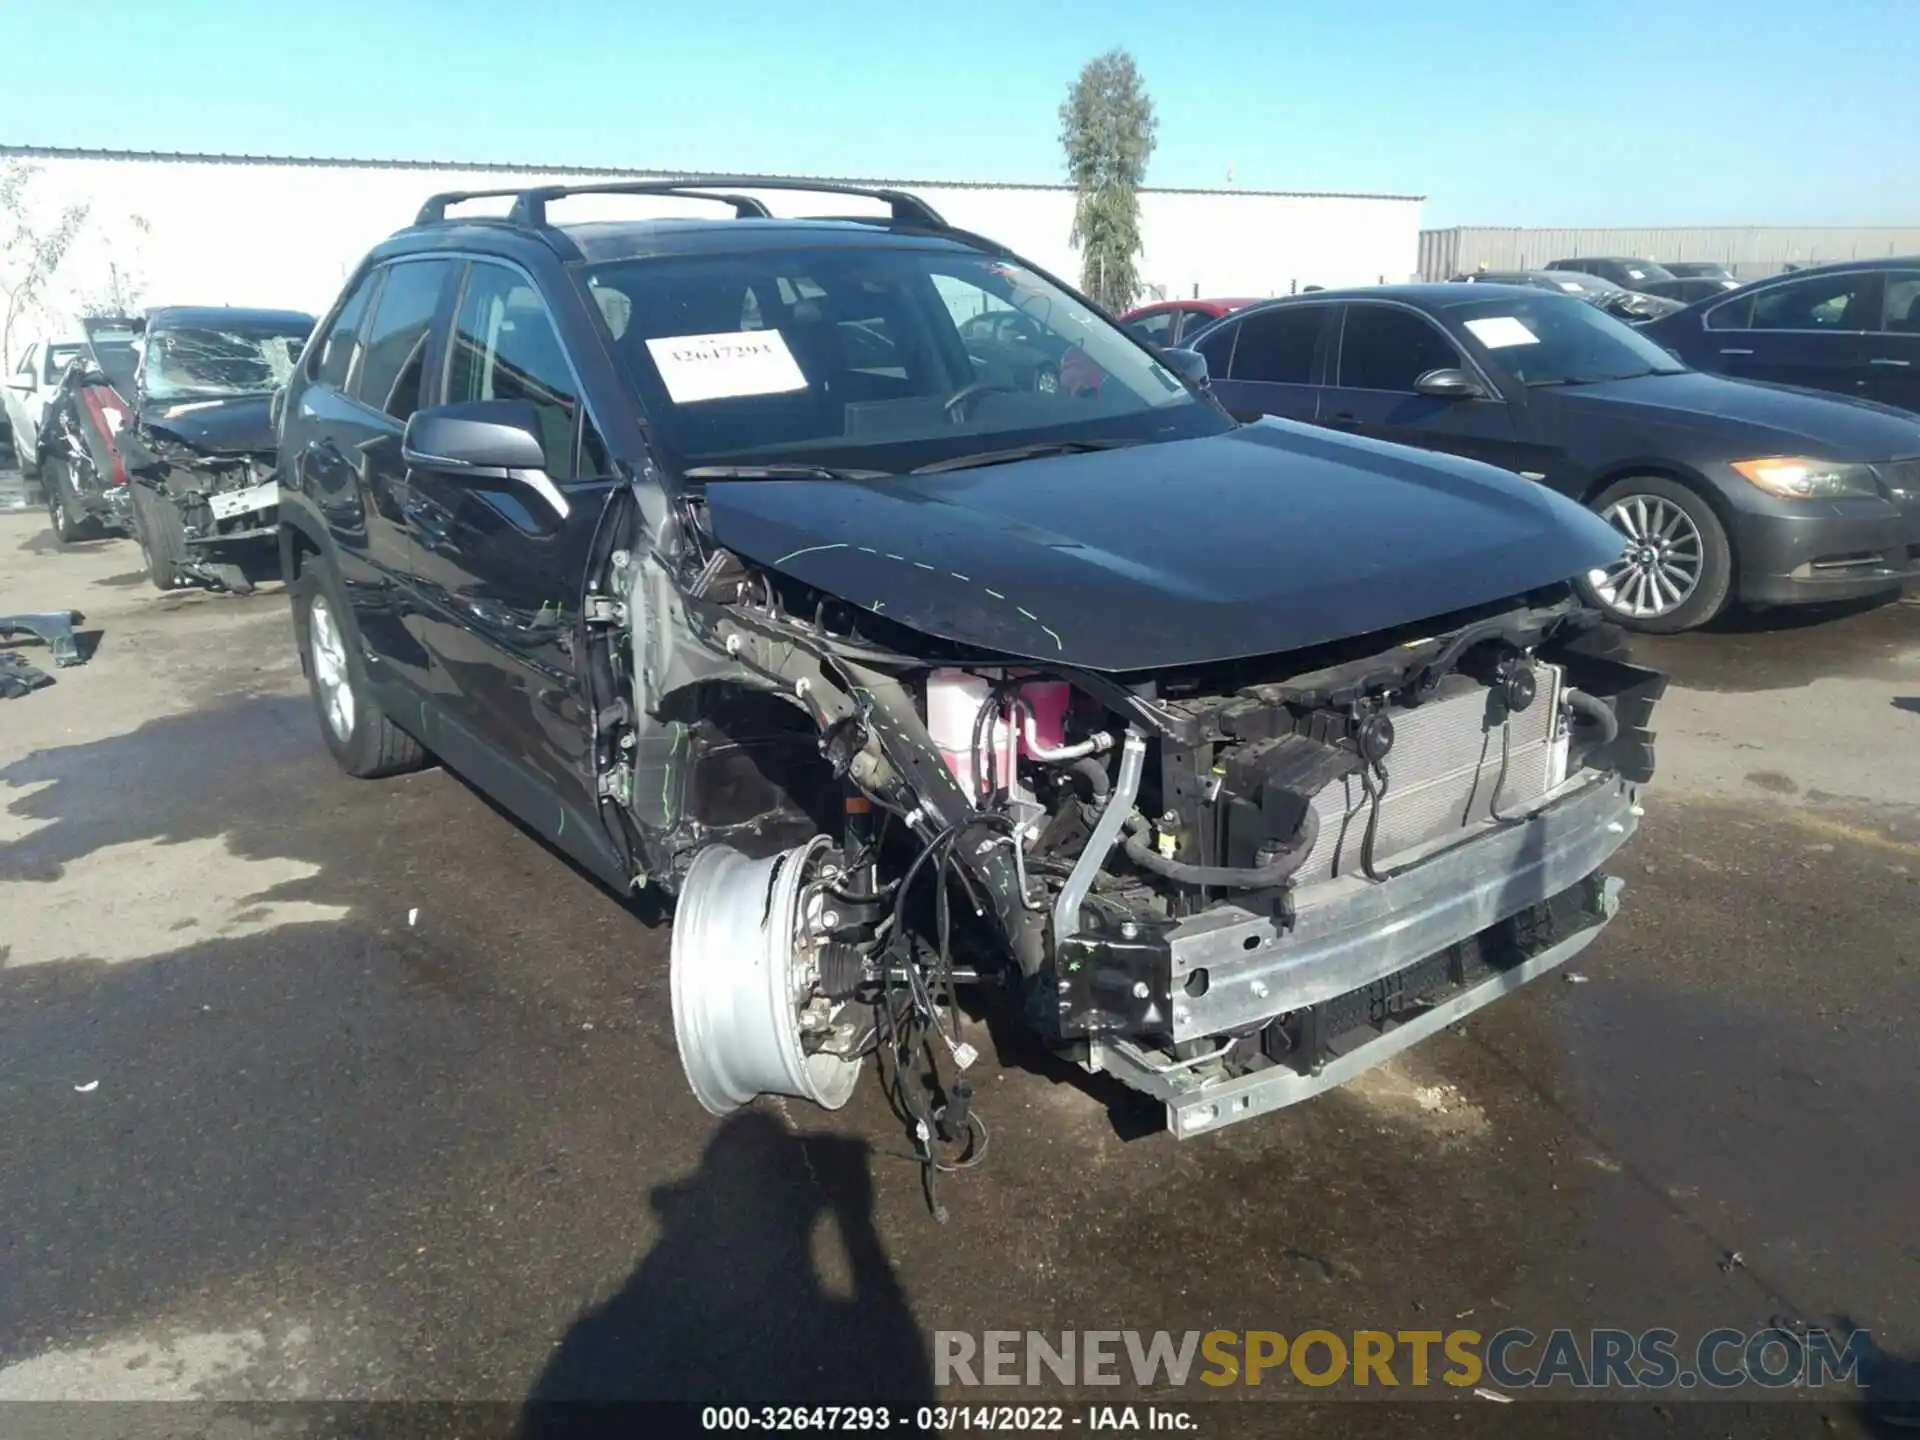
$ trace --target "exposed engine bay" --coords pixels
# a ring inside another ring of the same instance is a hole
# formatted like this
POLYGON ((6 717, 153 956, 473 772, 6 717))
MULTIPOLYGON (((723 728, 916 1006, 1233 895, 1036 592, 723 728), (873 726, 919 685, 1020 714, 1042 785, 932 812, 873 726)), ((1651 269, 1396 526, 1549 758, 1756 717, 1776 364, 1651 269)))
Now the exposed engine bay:
POLYGON ((125 401, 114 438, 125 473, 125 518, 142 549, 151 578, 161 590, 192 582, 244 593, 277 570, 278 504, 272 395, 287 378, 313 321, 297 313, 206 307, 161 307, 142 317, 91 317, 85 322, 89 354, 97 371, 125 401))
POLYGON ((986 1138, 966 1075, 977 1055, 961 1036, 960 995, 987 996, 1048 1048, 1156 1098, 1181 1137, 1296 1102, 1344 1080, 1576 954, 1612 917, 1618 889, 1603 866, 1634 830, 1653 763, 1651 713, 1666 679, 1625 659, 1620 636, 1559 585, 1408 627, 1268 657, 1126 674, 1008 662, 894 623, 714 544, 697 502, 680 504, 663 544, 640 557, 614 550, 587 613, 606 642, 596 735, 602 807, 630 838, 636 878, 678 897, 671 952, 674 1023, 685 1074, 704 1107, 721 1114, 768 1092, 839 1108, 871 1053, 932 1175, 978 1159, 986 1138))
POLYGON ((180 553, 175 565, 180 580, 195 580, 218 588, 244 592, 250 590, 264 568, 263 561, 270 558, 278 533, 278 486, 273 452, 242 454, 203 451, 170 432, 143 424, 127 446, 131 481, 178 516, 180 553))

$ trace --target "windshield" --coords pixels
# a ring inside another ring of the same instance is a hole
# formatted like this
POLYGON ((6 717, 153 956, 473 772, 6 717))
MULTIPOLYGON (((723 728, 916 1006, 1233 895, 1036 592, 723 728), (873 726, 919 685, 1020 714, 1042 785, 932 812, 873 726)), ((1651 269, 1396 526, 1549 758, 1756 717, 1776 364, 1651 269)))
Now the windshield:
POLYGON ((1185 438, 1225 431, 1233 422, 1194 395, 1140 346, 1082 302, 1014 262, 943 247, 863 244, 622 260, 586 271, 585 287, 607 325, 616 353, 647 406, 656 436, 684 465, 796 463, 899 473, 942 460, 1044 442, 1078 445, 1185 438))
POLYGON ((159 401, 266 394, 286 382, 307 336, 305 331, 182 328, 159 331, 148 335, 144 358, 144 388, 147 399, 159 401))
POLYGON ((1574 297, 1543 294, 1514 299, 1463 301, 1446 306, 1448 317, 1500 367, 1528 386, 1590 383, 1653 374, 1679 373, 1685 369, 1670 353, 1620 321, 1574 297))

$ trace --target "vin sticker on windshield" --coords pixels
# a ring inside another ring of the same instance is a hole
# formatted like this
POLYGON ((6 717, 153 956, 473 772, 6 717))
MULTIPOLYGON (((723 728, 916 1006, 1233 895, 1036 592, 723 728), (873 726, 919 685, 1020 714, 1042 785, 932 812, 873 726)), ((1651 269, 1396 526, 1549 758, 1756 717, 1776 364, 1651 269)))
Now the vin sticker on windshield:
POLYGON ((1538 343, 1538 337, 1519 319, 1509 316, 1498 316, 1465 321, 1466 327, 1482 344, 1491 349, 1538 343))
POLYGON ((647 347, 674 404, 689 404, 718 399, 787 393, 807 389, 807 382, 778 330, 757 330, 647 339, 647 347))

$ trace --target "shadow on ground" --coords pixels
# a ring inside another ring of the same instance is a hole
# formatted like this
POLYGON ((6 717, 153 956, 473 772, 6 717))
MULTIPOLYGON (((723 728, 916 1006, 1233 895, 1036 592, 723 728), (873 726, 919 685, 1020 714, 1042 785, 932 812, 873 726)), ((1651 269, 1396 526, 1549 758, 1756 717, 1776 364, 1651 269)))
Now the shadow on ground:
POLYGON ((582 1414, 567 1402, 671 1400, 738 1405, 918 1405, 933 1400, 931 1373, 921 1331, 875 1230, 870 1148, 864 1140, 834 1135, 796 1135, 771 1114, 751 1109, 728 1118, 714 1133, 694 1176, 653 1189, 648 1200, 659 1228, 657 1241, 617 1295, 581 1317, 569 1330, 530 1395, 520 1433, 529 1439, 573 1434, 582 1414))

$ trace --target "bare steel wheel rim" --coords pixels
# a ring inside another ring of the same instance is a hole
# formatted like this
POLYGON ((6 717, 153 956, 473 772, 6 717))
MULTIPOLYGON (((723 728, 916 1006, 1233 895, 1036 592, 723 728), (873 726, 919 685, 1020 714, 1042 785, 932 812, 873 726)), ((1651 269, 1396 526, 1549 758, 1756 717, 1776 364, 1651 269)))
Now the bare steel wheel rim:
POLYGON ((1589 582, 1600 599, 1617 613, 1636 618, 1658 618, 1681 608, 1697 592, 1704 568, 1705 544, 1698 527, 1683 508, 1662 496, 1625 495, 1608 506, 1601 514, 1627 541, 1621 558, 1608 567, 1589 572, 1589 582))
POLYGON ((325 598, 317 596, 311 602, 309 615, 310 649, 314 678, 320 694, 322 709, 329 727, 337 738, 345 743, 352 736, 355 714, 354 698, 349 680, 345 645, 338 625, 325 598))

